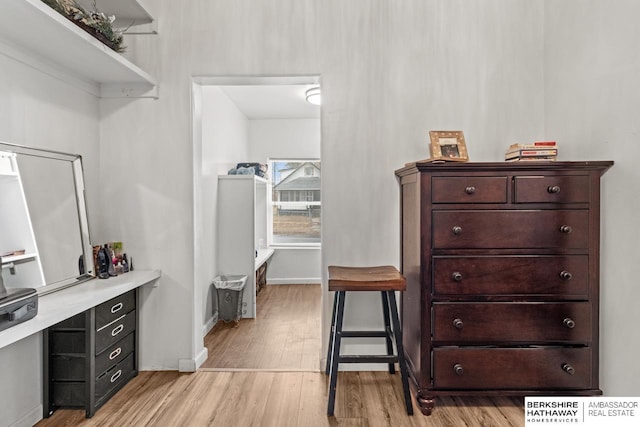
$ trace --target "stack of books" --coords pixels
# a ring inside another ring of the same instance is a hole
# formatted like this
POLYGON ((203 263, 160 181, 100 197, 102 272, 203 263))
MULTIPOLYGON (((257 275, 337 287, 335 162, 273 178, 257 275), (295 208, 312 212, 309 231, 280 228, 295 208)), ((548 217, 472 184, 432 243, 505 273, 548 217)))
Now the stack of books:
POLYGON ((509 162, 518 161, 555 161, 558 153, 557 143, 554 141, 540 141, 536 142, 519 144, 512 144, 507 150, 505 154, 505 161, 509 162))

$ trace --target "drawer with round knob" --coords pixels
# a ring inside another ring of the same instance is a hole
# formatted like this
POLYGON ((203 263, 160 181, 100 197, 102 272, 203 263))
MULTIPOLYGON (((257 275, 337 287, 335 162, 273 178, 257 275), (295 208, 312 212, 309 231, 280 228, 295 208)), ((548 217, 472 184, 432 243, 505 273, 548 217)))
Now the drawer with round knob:
POLYGON ((573 389, 588 389, 592 387, 592 349, 588 347, 565 348, 555 347, 500 348, 437 348, 432 352, 433 362, 433 386, 440 389, 528 389, 548 390, 560 388, 573 389))
POLYGON ((589 259, 587 255, 521 256, 508 256, 436 256, 432 257, 433 290, 434 296, 480 297, 486 299, 498 296, 532 298, 550 297, 563 300, 588 300, 588 263, 589 259))
POLYGON ((432 203, 507 203, 507 190, 508 180, 506 176, 479 177, 473 176, 474 177, 432 177, 432 203))
POLYGON ((587 210, 443 210, 432 212, 433 231, 432 236, 434 249, 540 249, 544 248, 555 249, 584 249, 588 247, 589 223, 587 210))
POLYGON ((518 176, 514 177, 514 191, 515 203, 588 203, 590 191, 589 180, 589 176, 585 175, 564 175, 560 176, 518 176))
POLYGON ((538 343, 587 344, 592 340, 591 304, 587 302, 565 303, 537 303, 533 302, 511 303, 494 302, 478 303, 466 303, 445 302, 432 304, 432 317, 433 341, 442 344, 454 343, 467 344, 501 344, 538 343))

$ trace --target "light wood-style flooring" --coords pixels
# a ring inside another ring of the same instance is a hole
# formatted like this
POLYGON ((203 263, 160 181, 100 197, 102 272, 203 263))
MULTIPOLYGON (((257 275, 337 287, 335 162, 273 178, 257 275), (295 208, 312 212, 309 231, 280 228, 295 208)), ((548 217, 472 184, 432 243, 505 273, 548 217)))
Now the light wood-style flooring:
POLYGON ((440 427, 474 426, 517 427, 524 426, 524 412, 521 398, 470 398, 444 397, 438 399, 433 414, 429 417, 422 415, 414 401, 415 416, 406 415, 399 374, 389 375, 386 371, 370 372, 340 372, 338 381, 334 417, 326 417, 328 377, 319 371, 320 331, 320 286, 307 285, 267 286, 258 297, 258 316, 256 320, 241 320, 237 326, 221 323, 210 332, 205 340, 210 356, 201 369, 194 373, 179 373, 174 371, 142 372, 100 409, 92 419, 85 419, 83 410, 58 410, 49 418, 38 423, 37 427, 60 426, 209 426, 232 427, 257 426, 301 426, 305 427, 338 426, 430 426, 440 427))
POLYGON ((58 410, 52 417, 37 424, 38 427, 55 426, 184 426, 192 427, 207 426, 233 427, 256 426, 293 427, 350 426, 377 427, 423 426, 430 427, 484 426, 507 427, 524 425, 524 413, 521 400, 513 398, 440 398, 432 416, 424 416, 417 410, 414 416, 406 416, 399 376, 381 372, 341 372, 339 376, 334 417, 326 417, 327 376, 317 372, 222 372, 200 371, 193 373, 179 373, 172 371, 142 372, 109 401, 90 419, 85 419, 82 410, 58 410))
POLYGON ((318 371, 320 363, 319 359, 321 344, 321 285, 270 285, 261 290, 257 297, 256 319, 242 319, 237 323, 219 321, 205 338, 205 345, 208 350, 208 359, 200 368, 233 369, 261 369, 318 371))

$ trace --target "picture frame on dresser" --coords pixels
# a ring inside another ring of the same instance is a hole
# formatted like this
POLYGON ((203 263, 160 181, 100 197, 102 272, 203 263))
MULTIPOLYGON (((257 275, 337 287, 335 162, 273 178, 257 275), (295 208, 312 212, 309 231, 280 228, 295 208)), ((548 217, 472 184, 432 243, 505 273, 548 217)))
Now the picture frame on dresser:
POLYGON ((430 143, 430 160, 454 161, 463 162, 467 162, 469 159, 464 135, 462 131, 429 131, 430 143))

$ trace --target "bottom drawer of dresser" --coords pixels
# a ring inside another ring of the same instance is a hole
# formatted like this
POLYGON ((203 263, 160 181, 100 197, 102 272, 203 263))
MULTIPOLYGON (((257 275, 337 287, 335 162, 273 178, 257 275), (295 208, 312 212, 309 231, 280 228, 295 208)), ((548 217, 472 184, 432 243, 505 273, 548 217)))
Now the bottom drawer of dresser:
POLYGON ((434 388, 441 389, 592 389, 591 377, 592 372, 592 350, 588 347, 571 348, 567 347, 486 348, 471 348, 448 347, 434 349, 432 355, 434 388))
POLYGON ((123 382, 128 380, 131 376, 134 370, 134 357, 135 353, 130 353, 127 357, 112 368, 101 375, 96 379, 95 390, 96 401, 100 401, 105 396, 115 388, 119 386, 123 382))

